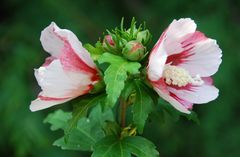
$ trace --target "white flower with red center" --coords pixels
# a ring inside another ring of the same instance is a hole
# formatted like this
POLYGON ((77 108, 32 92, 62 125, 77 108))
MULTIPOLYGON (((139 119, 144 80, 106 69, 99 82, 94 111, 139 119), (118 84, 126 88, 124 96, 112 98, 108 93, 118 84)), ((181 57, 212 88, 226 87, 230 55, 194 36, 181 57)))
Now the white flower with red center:
POLYGON ((189 113, 192 108, 193 104, 199 104, 206 103, 215 99, 218 97, 218 89, 213 86, 213 82, 210 76, 217 72, 222 60, 221 61, 222 52, 215 40, 208 38, 202 33, 196 30, 196 24, 189 18, 186 19, 174 20, 163 33, 151 52, 147 69, 148 78, 154 89, 161 97, 167 101, 178 110, 184 113, 189 113))
POLYGON ((92 89, 93 85, 99 81, 99 77, 98 72, 96 66, 91 58, 89 53, 82 45, 82 44, 75 35, 75 34, 70 31, 65 29, 60 29, 53 21, 49 26, 44 29, 41 34, 40 40, 45 51, 52 55, 47 58, 44 64, 40 68, 35 70, 35 76, 42 90, 39 94, 37 99, 31 102, 30 107, 31 111, 35 111, 43 109, 59 104, 66 102, 79 96, 88 93, 92 89))

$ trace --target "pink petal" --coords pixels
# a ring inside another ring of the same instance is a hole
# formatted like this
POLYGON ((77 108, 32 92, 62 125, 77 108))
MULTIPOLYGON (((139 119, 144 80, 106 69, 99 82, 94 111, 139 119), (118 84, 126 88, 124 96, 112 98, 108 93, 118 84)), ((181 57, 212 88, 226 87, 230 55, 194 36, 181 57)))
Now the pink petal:
POLYGON ((195 25, 194 21, 189 18, 185 18, 187 19, 174 20, 169 26, 163 33, 156 44, 155 45, 151 52, 149 59, 149 63, 147 68, 148 72, 148 78, 153 81, 155 81, 159 80, 162 76, 163 69, 166 62, 167 56, 173 54, 182 52, 184 50, 182 47, 181 42, 177 42, 181 39, 187 34, 195 32, 196 28, 196 23, 195 25))
POLYGON ((179 100, 176 100, 176 96, 175 98, 171 96, 170 97, 170 93, 167 94, 160 90, 161 89, 155 88, 153 89, 158 93, 160 97, 169 102, 173 107, 179 111, 184 113, 188 114, 192 113, 187 109, 189 108, 185 106, 188 104, 184 104, 184 105, 179 102, 179 100))
POLYGON ((61 61, 64 66, 67 70, 81 70, 93 73, 96 73, 96 67, 88 52, 85 48, 83 48, 82 44, 75 35, 75 34, 70 31, 65 29, 60 29, 53 21, 49 26, 42 31, 41 35, 40 40, 45 51, 49 52, 51 55, 57 58, 61 58, 61 61))
POLYGON ((187 109, 190 109, 192 105, 191 103, 187 103, 187 102, 182 100, 176 96, 175 98, 168 90, 168 88, 165 82, 164 83, 164 79, 160 78, 162 79, 157 80, 159 81, 151 82, 151 85, 152 83, 154 89, 158 94, 160 97, 167 101, 175 108, 181 112, 189 114, 191 112, 187 109))
POLYGON ((222 61, 221 56, 222 58, 222 52, 218 45, 217 46, 216 40, 211 39, 207 39, 200 42, 197 42, 194 46, 190 51, 189 53, 195 55, 190 55, 187 59, 186 61, 179 65, 180 66, 187 70, 193 76, 195 76, 199 74, 202 77, 206 77, 211 76, 216 73, 222 61))
POLYGON ((189 57, 194 55, 194 52, 193 54, 192 50, 196 43, 207 39, 204 34, 198 31, 195 32, 190 34, 188 34, 180 39, 179 39, 174 42, 177 42, 182 46, 177 49, 174 51, 179 52, 168 56, 167 61, 167 63, 170 63, 172 65, 178 65, 188 61, 188 59, 189 57))
POLYGON ((200 86, 196 86, 190 85, 190 87, 184 88, 179 88, 168 86, 168 90, 179 98, 186 101, 194 104, 198 104, 207 103, 217 98, 219 90, 215 87, 212 85, 208 85, 210 84, 206 83, 200 86))
MULTIPOLYGON (((40 68, 35 70, 35 76, 37 80, 39 85, 41 86, 42 91, 39 95, 39 99, 41 100, 41 103, 50 101, 50 102, 46 104, 54 105, 59 103, 57 102, 63 102, 61 101, 67 102, 64 100, 69 100, 89 92, 92 88, 94 83, 92 80, 92 74, 81 72, 77 72, 65 71, 59 59, 55 59, 47 66, 40 67, 40 68)), ((39 100, 38 99, 37 104, 39 104, 39 100)))
POLYGON ((163 39, 165 35, 165 33, 163 33, 161 37, 160 37, 158 41, 155 45, 150 54, 149 59, 148 65, 147 68, 147 72, 149 80, 154 81, 155 81, 159 80, 162 76, 163 71, 165 63, 166 63, 167 58, 167 54, 162 44, 161 45, 163 39))
POLYGON ((207 85, 213 85, 213 79, 210 77, 203 77, 202 79, 205 83, 207 85))
POLYGON ((186 109, 191 110, 193 106, 193 103, 187 101, 180 98, 174 94, 172 93, 170 93, 171 98, 172 97, 185 107, 186 109))
POLYGON ((194 33, 196 29, 196 25, 193 20, 192 20, 189 18, 183 18, 185 19, 174 20, 169 26, 166 33, 166 36, 163 42, 164 46, 168 55, 171 55, 179 53, 185 50, 182 47, 181 41, 186 35, 194 33))

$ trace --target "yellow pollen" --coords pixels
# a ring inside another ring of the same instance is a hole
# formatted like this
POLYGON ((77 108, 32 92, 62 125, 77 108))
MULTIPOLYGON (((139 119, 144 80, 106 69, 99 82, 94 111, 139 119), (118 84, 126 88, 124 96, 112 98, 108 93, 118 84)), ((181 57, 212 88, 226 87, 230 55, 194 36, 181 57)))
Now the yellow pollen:
POLYGON ((165 80, 166 84, 171 85, 175 85, 180 87, 185 86, 189 83, 193 84, 194 85, 202 85, 203 83, 203 82, 200 76, 198 75, 195 77, 191 77, 191 75, 184 69, 180 67, 169 65, 165 65, 165 67, 163 73, 163 77, 165 80))

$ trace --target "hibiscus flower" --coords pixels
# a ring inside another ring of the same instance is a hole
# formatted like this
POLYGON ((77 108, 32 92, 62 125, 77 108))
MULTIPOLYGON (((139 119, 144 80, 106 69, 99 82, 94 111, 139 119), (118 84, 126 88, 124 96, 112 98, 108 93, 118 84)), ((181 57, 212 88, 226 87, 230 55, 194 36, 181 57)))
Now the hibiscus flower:
POLYGON ((65 29, 61 29, 53 22, 42 31, 40 39, 44 50, 50 54, 51 56, 47 58, 44 64, 39 68, 35 70, 35 76, 42 90, 39 94, 37 99, 31 102, 30 109, 31 111, 35 111, 43 109, 59 104, 66 102, 79 96, 88 93, 93 87, 93 85, 99 81, 99 77, 98 72, 96 66, 91 58, 89 53, 82 45, 82 44, 75 35, 75 34, 70 31, 65 29))
POLYGON ((222 52, 215 40, 208 38, 202 33, 196 30, 196 24, 189 18, 184 18, 186 19, 174 20, 162 34, 160 38, 153 48, 149 57, 149 61, 147 69, 147 73, 148 79, 159 96, 169 102, 173 107, 182 112, 189 114, 194 104, 199 104, 206 103, 215 99, 218 97, 218 89, 214 87, 213 82, 210 76, 216 73, 222 60, 221 61, 222 52))

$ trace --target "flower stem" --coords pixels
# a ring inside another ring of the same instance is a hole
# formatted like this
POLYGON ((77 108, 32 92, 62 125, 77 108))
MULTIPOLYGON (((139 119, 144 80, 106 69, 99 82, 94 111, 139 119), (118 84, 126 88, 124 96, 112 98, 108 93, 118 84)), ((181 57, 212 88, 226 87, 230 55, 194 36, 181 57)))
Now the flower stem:
POLYGON ((126 125, 126 110, 127 106, 126 101, 125 103, 123 99, 120 99, 120 105, 121 109, 120 113, 121 111, 120 116, 121 116, 120 119, 121 126, 123 129, 126 125))

